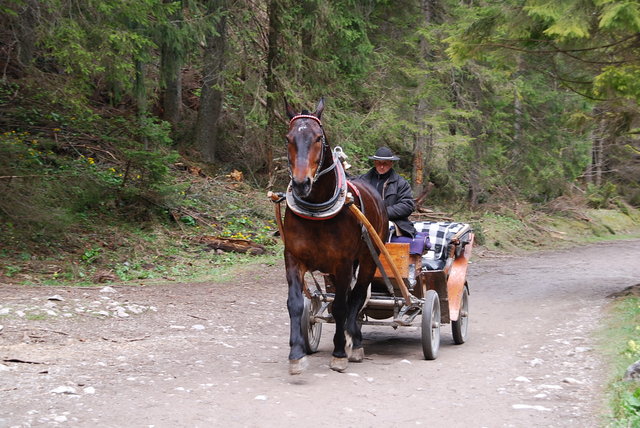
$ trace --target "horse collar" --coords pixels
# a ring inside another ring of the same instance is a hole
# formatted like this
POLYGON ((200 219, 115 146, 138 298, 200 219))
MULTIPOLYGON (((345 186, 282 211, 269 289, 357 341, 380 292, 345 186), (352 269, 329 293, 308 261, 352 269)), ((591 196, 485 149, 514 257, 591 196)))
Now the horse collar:
POLYGON ((347 184, 346 175, 340 161, 334 156, 332 166, 322 171, 323 174, 332 170, 335 170, 337 181, 334 195, 326 202, 316 204, 305 201, 299 198, 293 191, 293 187, 290 183, 287 189, 286 196, 287 207, 295 214, 300 217, 313 220, 325 220, 336 216, 343 207, 346 200, 347 192, 347 184))

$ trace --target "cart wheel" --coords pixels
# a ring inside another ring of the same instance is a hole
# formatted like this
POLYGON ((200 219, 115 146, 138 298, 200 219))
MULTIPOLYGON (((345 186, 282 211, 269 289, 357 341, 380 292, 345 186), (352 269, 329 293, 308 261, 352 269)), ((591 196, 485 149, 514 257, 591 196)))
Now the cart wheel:
POLYGON ((440 344, 440 331, 441 315, 439 298, 437 292, 434 290, 427 290, 422 312, 422 326, 421 330, 422 334, 422 346, 425 359, 430 360, 436 360, 440 344))
POLYGON ((452 321, 452 331, 454 342, 457 346, 466 342, 468 336, 469 310, 469 294, 467 286, 465 286, 464 289, 461 303, 459 319, 456 321, 452 321))
POLYGON ((320 340, 322 329, 322 323, 312 321, 313 316, 317 315, 322 305, 319 297, 315 296, 310 299, 304 296, 304 306, 301 325, 302 329, 302 333, 305 345, 305 349, 308 354, 314 353, 317 351, 320 340))

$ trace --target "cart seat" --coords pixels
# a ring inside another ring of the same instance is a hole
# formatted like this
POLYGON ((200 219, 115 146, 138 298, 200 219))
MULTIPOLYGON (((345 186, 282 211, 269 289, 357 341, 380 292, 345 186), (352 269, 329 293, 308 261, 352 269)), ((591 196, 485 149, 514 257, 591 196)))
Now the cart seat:
POLYGON ((429 270, 440 270, 444 269, 448 255, 448 249, 452 236, 468 225, 464 223, 446 222, 415 222, 414 226, 419 233, 427 233, 433 249, 422 257, 422 266, 429 270))
POLYGON ((406 236, 398 236, 392 232, 391 235, 390 242, 395 243, 409 243, 409 253, 413 255, 422 255, 431 248, 431 245, 428 232, 417 232, 415 238, 411 238, 406 236))

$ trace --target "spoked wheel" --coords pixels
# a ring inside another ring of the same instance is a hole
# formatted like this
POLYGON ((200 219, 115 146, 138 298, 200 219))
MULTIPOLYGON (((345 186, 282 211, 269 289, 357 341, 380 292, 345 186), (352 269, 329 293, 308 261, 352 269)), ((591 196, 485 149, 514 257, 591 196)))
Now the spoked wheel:
POLYGON ((466 342, 468 336, 469 310, 469 294, 467 286, 465 285, 462 297, 459 318, 457 321, 452 321, 452 331, 454 342, 457 346, 466 342))
POLYGON ((311 300, 304 295, 304 307, 302 317, 302 333, 305 345, 305 349, 308 354, 314 353, 317 351, 320 340, 322 329, 322 323, 313 321, 313 317, 319 313, 322 303, 319 296, 313 296, 311 300))
POLYGON ((440 329, 441 315, 439 298, 437 292, 434 290, 427 290, 422 313, 422 325, 421 329, 422 335, 422 346, 425 359, 430 360, 435 360, 438 354, 440 343, 440 329))

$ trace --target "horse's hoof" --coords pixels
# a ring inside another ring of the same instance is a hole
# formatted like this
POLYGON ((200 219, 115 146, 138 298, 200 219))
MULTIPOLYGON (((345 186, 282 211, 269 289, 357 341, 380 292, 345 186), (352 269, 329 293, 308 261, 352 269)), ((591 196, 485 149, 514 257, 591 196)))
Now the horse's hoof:
POLYGON ((362 347, 358 348, 353 348, 351 353, 349 356, 348 361, 351 362, 361 363, 364 359, 364 349, 365 348, 362 347))
POLYGON ((347 368, 348 362, 348 358, 341 358, 333 357, 330 364, 330 368, 335 371, 339 372, 343 372, 347 368))
POLYGON ((289 363, 289 374, 292 375, 297 375, 302 373, 308 366, 308 360, 306 356, 296 360, 290 360, 289 363))

